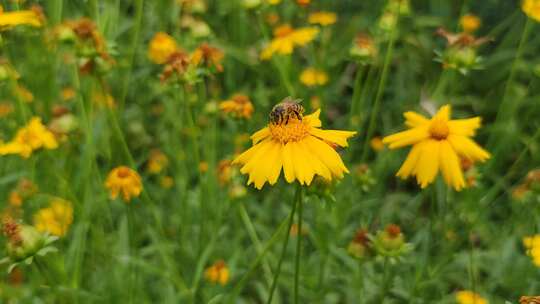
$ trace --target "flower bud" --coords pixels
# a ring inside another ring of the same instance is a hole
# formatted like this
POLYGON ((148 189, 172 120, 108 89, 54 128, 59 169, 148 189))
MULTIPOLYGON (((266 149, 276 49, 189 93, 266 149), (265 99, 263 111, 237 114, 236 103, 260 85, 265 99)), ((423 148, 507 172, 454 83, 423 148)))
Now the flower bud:
POLYGON ((35 254, 43 247, 45 243, 45 239, 44 235, 40 233, 32 226, 25 225, 21 225, 15 224, 19 226, 18 227, 15 235, 11 236, 10 240, 7 244, 7 252, 10 258, 14 261, 20 261, 25 259, 35 254))

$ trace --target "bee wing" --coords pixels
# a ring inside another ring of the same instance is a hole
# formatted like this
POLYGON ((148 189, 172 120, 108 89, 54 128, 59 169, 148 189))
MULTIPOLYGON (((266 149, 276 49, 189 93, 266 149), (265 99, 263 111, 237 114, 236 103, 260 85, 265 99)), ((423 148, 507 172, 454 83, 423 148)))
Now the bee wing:
POLYGON ((302 102, 304 100, 300 99, 294 99, 293 97, 289 96, 285 97, 281 102, 282 103, 294 103, 298 104, 302 102))

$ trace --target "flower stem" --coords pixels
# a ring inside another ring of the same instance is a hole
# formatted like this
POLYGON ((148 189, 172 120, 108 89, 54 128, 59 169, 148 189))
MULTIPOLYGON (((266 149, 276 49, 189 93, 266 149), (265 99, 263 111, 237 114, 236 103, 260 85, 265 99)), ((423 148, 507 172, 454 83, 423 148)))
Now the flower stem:
POLYGON ((369 149, 369 143, 374 131, 377 115, 379 111, 381 101, 384 91, 391 61, 396 38, 397 36, 397 31, 399 20, 399 5, 396 13, 397 17, 394 26, 391 31, 389 44, 386 53, 381 76, 377 90, 375 100, 373 105, 366 135, 361 159, 361 163, 364 163, 368 155, 369 149))
POLYGON ((361 95, 362 89, 362 79, 364 75, 366 70, 367 70, 365 66, 358 65, 355 78, 352 98, 351 102, 351 106, 349 120, 350 125, 353 126, 353 122, 354 118, 357 114, 361 95))
POLYGON ((296 209, 296 203, 301 197, 301 192, 302 190, 301 185, 298 185, 295 196, 295 202, 292 207, 289 217, 288 229, 287 229, 284 241, 280 258, 278 262, 277 270, 276 270, 270 290, 268 298, 266 302, 268 304, 272 303, 273 294, 277 286, 277 282, 280 274, 282 263, 284 259, 289 239, 290 234, 290 230, 292 226, 294 220, 294 216, 296 209))
POLYGON ((298 190, 299 194, 297 196, 297 200, 296 202, 298 211, 297 228, 297 244, 296 253, 295 270, 294 293, 294 303, 297 304, 299 303, 299 286, 300 266, 300 262, 302 243, 302 228, 303 200, 303 188, 299 183, 298 190))

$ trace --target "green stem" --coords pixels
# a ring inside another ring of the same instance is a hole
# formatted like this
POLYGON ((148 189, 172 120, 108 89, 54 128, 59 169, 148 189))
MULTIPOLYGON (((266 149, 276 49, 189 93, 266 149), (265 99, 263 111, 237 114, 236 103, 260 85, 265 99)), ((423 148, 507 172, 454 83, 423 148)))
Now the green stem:
POLYGON ((391 61, 396 38, 397 36, 397 31, 399 20, 399 6, 398 6, 396 22, 394 26, 391 31, 389 44, 386 53, 382 72, 377 91, 374 104, 372 109, 369 123, 365 140, 362 154, 361 163, 365 162, 368 155, 369 149, 369 143, 374 131, 377 115, 379 111, 380 105, 384 91, 391 61))
POLYGON ((295 270, 294 293, 294 303, 297 304, 299 303, 299 286, 300 268, 300 264, 302 240, 303 239, 302 234, 302 225, 303 203, 303 191, 302 185, 298 184, 299 190, 296 190, 299 192, 296 204, 297 204, 298 213, 297 226, 297 244, 296 253, 295 270))
POLYGON ((361 92, 363 91, 362 88, 362 79, 364 75, 366 70, 365 66, 358 65, 354 84, 353 93, 351 103, 351 107, 349 120, 350 124, 351 127, 358 126, 353 124, 353 121, 357 114, 360 98, 362 96, 361 92))
POLYGON ((272 303, 273 295, 276 288, 281 269, 282 263, 286 254, 287 245, 289 240, 290 232, 294 219, 294 215, 296 210, 297 202, 301 197, 301 192, 302 190, 301 185, 298 185, 295 196, 295 201, 293 204, 289 218, 289 222, 284 241, 280 258, 278 264, 276 272, 273 279, 272 285, 270 289, 269 296, 266 302, 268 304, 272 303))

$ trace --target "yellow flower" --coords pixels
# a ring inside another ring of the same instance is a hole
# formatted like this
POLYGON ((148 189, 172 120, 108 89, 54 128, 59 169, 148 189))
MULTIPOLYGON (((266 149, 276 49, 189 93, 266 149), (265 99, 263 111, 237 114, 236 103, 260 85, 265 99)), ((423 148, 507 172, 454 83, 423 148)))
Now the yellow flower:
POLYGON ((488 304, 488 301, 483 298, 478 294, 471 291, 460 291, 456 293, 456 301, 460 304, 488 304))
POLYGON ((409 145, 413 146, 407 158, 396 175, 404 179, 412 175, 416 177, 418 183, 423 189, 434 180, 440 170, 447 184, 454 187, 458 191, 465 187, 465 183, 460 165, 460 157, 482 162, 490 158, 490 154, 477 145, 470 137, 474 136, 481 123, 480 116, 468 119, 450 120, 450 113, 451 109, 449 105, 444 105, 433 118, 429 119, 417 113, 409 111, 404 113, 406 124, 410 129, 384 138, 383 143, 388 144, 391 149, 401 148, 409 145))
POLYGON ((227 266, 223 260, 219 260, 205 270, 205 277, 209 282, 214 283, 218 283, 222 285, 223 286, 227 284, 229 280, 229 276, 230 276, 228 267, 227 266))
POLYGON ((200 63, 205 64, 208 68, 213 67, 219 72, 223 72, 223 67, 221 63, 224 57, 224 53, 217 48, 211 46, 206 43, 203 43, 195 50, 191 56, 191 62, 197 67, 200 63))
POLYGON ((150 42, 148 50, 148 58, 153 62, 157 64, 162 64, 166 62, 169 58, 171 54, 175 52, 178 48, 175 40, 171 36, 166 33, 162 32, 157 32, 154 36, 150 42))
POLYGON ((122 197, 125 202, 129 202, 132 197, 137 197, 141 194, 142 190, 142 183, 139 174, 135 171, 125 166, 121 166, 112 170, 109 174, 107 178, 104 186, 110 190, 110 195, 111 199, 116 199, 121 191, 122 197))
POLYGON ((165 189, 169 189, 173 187, 174 185, 174 181, 172 177, 170 176, 163 176, 160 180, 160 186, 165 189))
POLYGON ((283 167, 285 180, 290 184, 296 180, 303 185, 310 185, 315 175, 321 176, 329 182, 333 178, 342 178, 344 173, 349 172, 343 163, 339 155, 335 150, 335 146, 348 147, 347 139, 357 132, 333 130, 321 130, 320 110, 306 116, 302 116, 303 109, 293 112, 290 105, 295 102, 287 100, 275 106, 270 115, 271 121, 268 125, 251 136, 253 146, 236 158, 232 163, 243 165, 240 171, 244 174, 249 174, 248 185, 253 183, 257 189, 261 189, 267 181, 272 185, 276 183, 283 167))
POLYGON ((51 202, 49 207, 39 210, 34 216, 34 225, 38 231, 43 232, 47 232, 53 235, 58 236, 64 236, 67 232, 69 228, 73 221, 73 209, 70 202, 66 201, 62 199, 56 199, 51 202))
POLYGON ((370 144, 371 148, 375 151, 382 151, 384 148, 384 143, 383 143, 381 138, 377 136, 378 137, 373 137, 370 142, 370 144))
POLYGON ((221 111, 225 113, 229 113, 236 117, 240 118, 244 118, 248 119, 251 118, 254 109, 253 105, 248 97, 244 95, 238 94, 233 96, 228 100, 220 102, 219 107, 221 111))
POLYGON ((324 71, 313 68, 307 68, 301 73, 300 77, 300 81, 305 85, 310 87, 322 85, 326 84, 328 81, 328 77, 326 73, 324 71))
POLYGON ((523 244, 526 249, 526 253, 533 259, 533 263, 538 267, 540 267, 540 234, 535 235, 526 237, 523 238, 523 244))
POLYGON ((74 88, 70 87, 64 87, 61 92, 62 100, 64 101, 68 101, 72 99, 76 96, 76 92, 74 88))
POLYGON ((267 0, 267 2, 271 5, 276 5, 281 3, 281 0, 267 0))
POLYGON ((336 23, 337 19, 337 15, 335 13, 331 12, 319 11, 321 12, 315 12, 310 14, 308 18, 308 22, 312 24, 318 24, 322 26, 325 26, 330 25, 336 23))
POLYGON ((310 27, 306 27, 295 29, 288 25, 284 25, 277 27, 274 31, 274 38, 266 48, 261 53, 260 58, 263 60, 268 60, 276 53, 284 55, 290 55, 295 47, 303 46, 312 41, 319 32, 318 28, 310 27))
POLYGON ((297 4, 301 6, 305 6, 304 7, 310 4, 311 0, 296 0, 297 4))
POLYGON ((39 27, 42 25, 41 17, 33 10, 20 10, 22 11, 8 12, 0 12, 0 30, 8 28, 19 25, 29 25, 39 27))
POLYGON ((471 14, 468 14, 461 17, 459 22, 464 32, 470 33, 474 32, 479 28, 481 24, 481 20, 480 18, 476 16, 471 14))
POLYGON ((58 145, 53 133, 46 128, 41 122, 41 118, 37 117, 33 117, 27 125, 18 130, 13 140, 5 144, 0 145, 0 155, 17 154, 24 158, 28 158, 32 153, 32 152, 41 148, 52 149, 56 149, 58 145))
POLYGON ((530 18, 534 19, 535 21, 540 22, 540 0, 523 0, 522 5, 522 9, 525 14, 530 18))
POLYGON ((161 151, 157 149, 155 149, 150 152, 150 156, 147 165, 147 171, 152 174, 157 174, 161 172, 165 167, 167 167, 169 161, 168 160, 167 156, 161 151))

